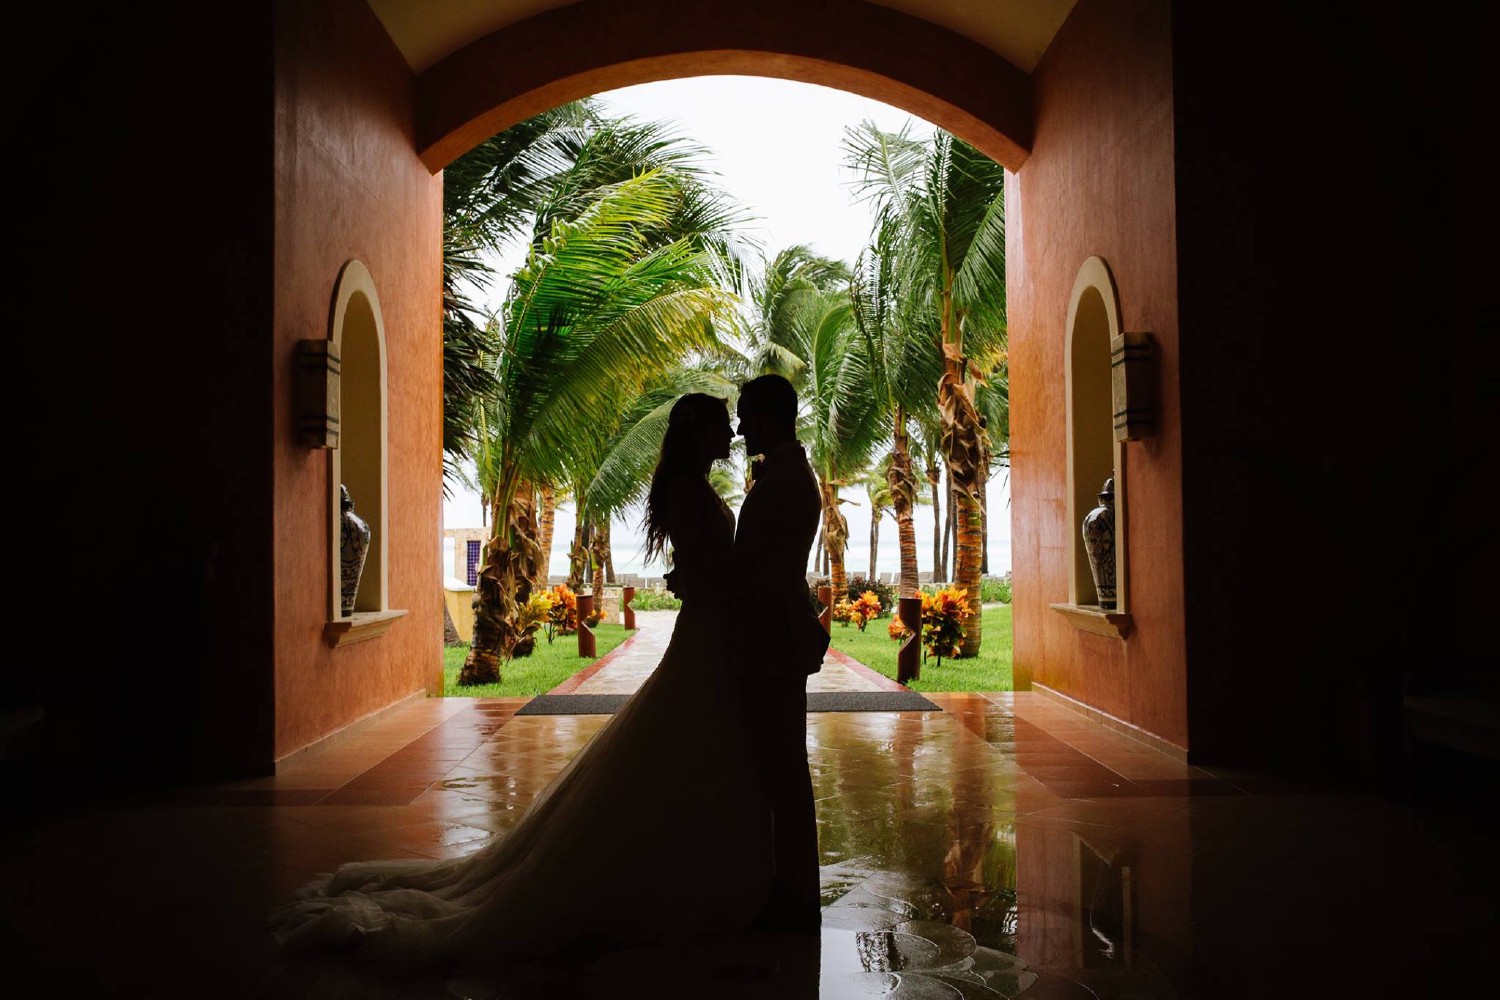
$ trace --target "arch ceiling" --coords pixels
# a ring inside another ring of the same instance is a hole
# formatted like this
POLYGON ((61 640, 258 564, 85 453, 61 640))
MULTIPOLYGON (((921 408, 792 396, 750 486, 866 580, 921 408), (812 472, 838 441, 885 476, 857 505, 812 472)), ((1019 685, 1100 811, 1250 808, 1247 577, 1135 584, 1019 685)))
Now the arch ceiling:
MULTIPOLYGON (((575 3, 579 0, 451 0, 437 5, 428 0, 367 0, 413 71, 420 74, 453 52, 493 32, 550 9, 575 3)), ((897 10, 933 23, 981 44, 1028 74, 1032 71, 1077 0, 860 0, 897 10)))
POLYGON ((1028 154, 1031 136, 1029 76, 1077 0, 756 0, 505 0, 367 0, 417 77, 416 139, 422 159, 434 171, 493 133, 561 102, 634 84, 697 75, 737 74, 781 77, 853 91, 906 109, 962 136, 1011 169, 1018 169, 1028 154))

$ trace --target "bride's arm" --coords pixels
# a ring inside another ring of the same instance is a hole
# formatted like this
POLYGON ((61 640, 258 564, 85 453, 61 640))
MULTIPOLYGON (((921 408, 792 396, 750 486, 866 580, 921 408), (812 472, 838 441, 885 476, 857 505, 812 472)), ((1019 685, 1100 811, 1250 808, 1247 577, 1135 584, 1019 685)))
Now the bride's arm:
POLYGON ((670 590, 678 597, 701 592, 712 584, 708 550, 711 543, 711 533, 704 514, 702 484, 690 477, 679 477, 669 483, 667 494, 669 541, 672 553, 672 564, 670 590))

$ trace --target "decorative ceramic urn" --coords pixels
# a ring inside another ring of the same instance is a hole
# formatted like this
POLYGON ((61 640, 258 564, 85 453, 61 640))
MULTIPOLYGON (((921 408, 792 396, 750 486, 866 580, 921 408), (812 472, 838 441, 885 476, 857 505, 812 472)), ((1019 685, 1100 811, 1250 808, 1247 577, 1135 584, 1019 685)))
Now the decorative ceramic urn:
POLYGON ((1115 525, 1113 478, 1106 479, 1101 492, 1096 495, 1101 503, 1086 515, 1082 523, 1082 537, 1089 560, 1100 607, 1108 611, 1115 610, 1117 605, 1116 591, 1115 525))
POLYGON ((359 584, 370 543, 371 529, 365 521, 354 513, 352 499, 346 486, 341 483, 341 537, 340 550, 342 613, 345 617, 352 616, 359 584))

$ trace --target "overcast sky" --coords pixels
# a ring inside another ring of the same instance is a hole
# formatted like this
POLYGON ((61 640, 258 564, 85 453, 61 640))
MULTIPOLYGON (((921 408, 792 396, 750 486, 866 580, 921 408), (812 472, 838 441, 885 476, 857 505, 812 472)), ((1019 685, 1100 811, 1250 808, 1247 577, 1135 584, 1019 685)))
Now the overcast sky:
MULTIPOLYGON (((864 246, 870 230, 870 211, 851 197, 841 146, 845 128, 869 118, 884 130, 895 131, 910 121, 923 130, 932 127, 899 109, 844 92, 811 85, 751 77, 707 77, 635 86, 598 95, 609 111, 678 122, 682 134, 709 148, 723 187, 757 219, 746 230, 771 255, 790 244, 805 243, 821 254, 852 262, 864 246)), ((1002 469, 989 486, 989 572, 1001 575, 1011 569, 1008 476, 1002 469)), ((628 511, 611 526, 616 571, 660 575, 660 566, 642 566, 640 511, 628 511)), ((866 572, 869 560, 869 512, 862 490, 844 490, 844 513, 849 522, 848 568, 852 574, 866 572)), ((445 504, 444 528, 480 526, 481 508, 475 495, 454 487, 454 497, 445 504)), ((924 572, 932 568, 932 507, 919 505, 916 512, 919 565, 924 572)), ((563 507, 558 514, 550 573, 566 573, 565 541, 573 531, 572 510, 563 507)), ((887 513, 881 534, 877 572, 898 570, 895 525, 887 513)), ((488 300, 492 309, 504 298, 499 286, 488 300)), ((443 566, 451 572, 451 550, 445 545, 443 566)))

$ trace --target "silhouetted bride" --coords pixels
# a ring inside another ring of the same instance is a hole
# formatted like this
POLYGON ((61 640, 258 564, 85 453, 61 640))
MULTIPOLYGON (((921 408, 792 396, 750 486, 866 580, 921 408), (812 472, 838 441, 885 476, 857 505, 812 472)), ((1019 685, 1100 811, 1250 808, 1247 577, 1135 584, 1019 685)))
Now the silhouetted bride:
POLYGON ((665 944, 706 931, 732 931, 750 922, 767 898, 770 873, 769 814, 757 787, 726 664, 727 613, 721 577, 730 564, 735 516, 706 481, 713 460, 728 457, 732 434, 725 400, 691 393, 674 404, 646 505, 647 556, 671 549, 673 590, 683 601, 668 649, 653 675, 540 794, 514 828, 471 856, 445 861, 375 861, 348 864, 299 890, 299 899, 274 911, 271 923, 285 952, 348 949, 388 966, 482 965, 517 956, 543 956, 586 945, 665 944))

